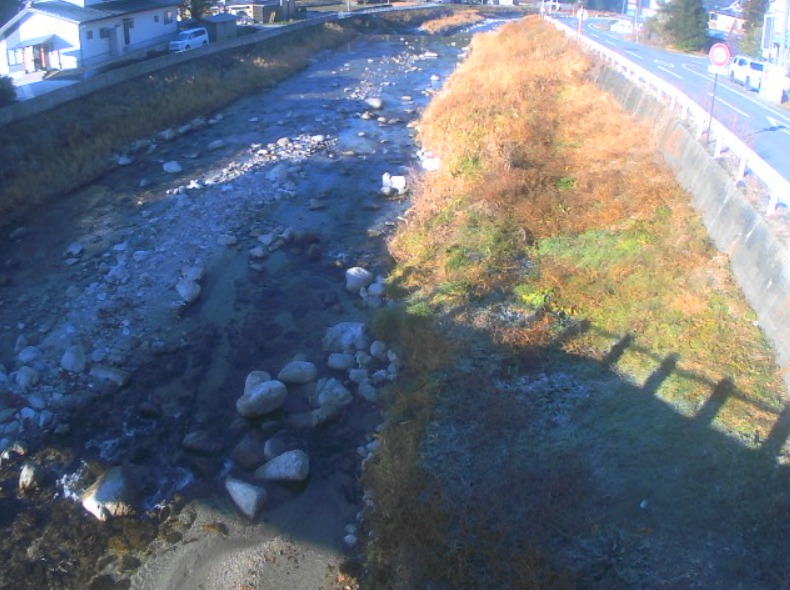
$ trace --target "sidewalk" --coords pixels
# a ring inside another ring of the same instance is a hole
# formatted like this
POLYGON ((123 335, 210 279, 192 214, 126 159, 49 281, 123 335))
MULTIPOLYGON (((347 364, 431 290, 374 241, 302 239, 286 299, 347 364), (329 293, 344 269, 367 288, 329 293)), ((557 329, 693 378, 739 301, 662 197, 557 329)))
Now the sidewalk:
POLYGON ((73 84, 79 81, 78 77, 71 78, 61 77, 63 78, 55 77, 48 79, 44 79, 45 72, 41 71, 26 73, 12 77, 16 89, 17 99, 21 101, 29 99, 51 91, 61 87, 73 84))

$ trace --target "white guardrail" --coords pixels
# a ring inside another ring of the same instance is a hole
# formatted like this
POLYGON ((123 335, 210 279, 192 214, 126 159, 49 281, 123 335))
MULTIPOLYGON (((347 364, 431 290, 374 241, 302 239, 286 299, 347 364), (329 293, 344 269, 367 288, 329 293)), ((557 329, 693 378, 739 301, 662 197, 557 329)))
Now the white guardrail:
POLYGON ((790 182, 780 174, 725 126, 713 117, 702 107, 674 86, 651 73, 621 55, 578 33, 576 30, 555 19, 546 17, 556 27, 602 58, 632 82, 643 87, 665 103, 678 116, 693 123, 697 136, 701 141, 707 135, 707 141, 713 144, 713 158, 720 158, 726 152, 737 159, 736 180, 742 180, 749 172, 759 179, 767 188, 770 199, 765 213, 772 214, 779 203, 786 204, 790 203, 790 182))

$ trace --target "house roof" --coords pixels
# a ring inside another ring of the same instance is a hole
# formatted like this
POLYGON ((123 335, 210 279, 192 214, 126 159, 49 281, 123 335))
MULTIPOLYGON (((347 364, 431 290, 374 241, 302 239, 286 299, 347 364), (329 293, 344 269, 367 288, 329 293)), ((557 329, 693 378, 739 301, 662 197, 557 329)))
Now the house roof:
POLYGON ((32 3, 29 7, 23 10, 20 15, 28 11, 44 14, 72 22, 83 23, 153 10, 175 7, 179 4, 179 0, 115 0, 99 3, 84 8, 63 0, 41 0, 32 3))

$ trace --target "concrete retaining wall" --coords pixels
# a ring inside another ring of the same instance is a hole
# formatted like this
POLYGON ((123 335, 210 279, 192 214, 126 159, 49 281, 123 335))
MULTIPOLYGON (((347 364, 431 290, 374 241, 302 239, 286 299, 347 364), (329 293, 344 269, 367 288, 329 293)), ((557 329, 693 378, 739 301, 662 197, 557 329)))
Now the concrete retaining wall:
POLYGON ((711 156, 692 131, 685 127, 657 100, 613 70, 605 67, 598 80, 600 86, 611 93, 630 111, 654 122, 654 128, 660 152, 673 170, 681 186, 691 193, 693 206, 699 211, 711 239, 718 249, 729 256, 734 274, 749 303, 758 316, 761 328, 774 344, 776 360, 783 371, 786 384, 790 387, 789 363, 790 357, 790 254, 786 245, 774 232, 760 211, 756 210, 722 164, 711 156))

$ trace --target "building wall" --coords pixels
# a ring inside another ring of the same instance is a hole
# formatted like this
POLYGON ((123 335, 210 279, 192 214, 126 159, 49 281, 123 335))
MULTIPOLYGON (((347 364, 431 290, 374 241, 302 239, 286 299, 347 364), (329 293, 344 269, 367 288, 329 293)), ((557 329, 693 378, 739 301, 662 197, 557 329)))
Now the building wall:
POLYGON ((177 33, 177 12, 174 7, 167 10, 160 9, 133 14, 125 18, 116 18, 90 22, 81 25, 36 12, 32 12, 23 17, 16 26, 9 30, 6 38, 0 40, 0 75, 5 75, 35 71, 34 57, 39 58, 35 49, 30 47, 16 50, 10 49, 28 40, 54 35, 45 58, 44 69, 68 69, 96 65, 113 58, 119 57, 169 39, 177 33), (124 23, 125 19, 132 24, 128 28, 128 43, 124 23))
POLYGON ((79 35, 77 23, 71 23, 45 15, 36 13, 31 13, 20 21, 5 39, 0 40, 0 74, 4 74, 34 71, 33 56, 33 50, 29 48, 25 50, 12 50, 12 48, 28 39, 35 39, 55 34, 46 58, 49 68, 59 69, 75 67, 79 60, 79 35))
POLYGON ((82 25, 81 30, 83 66, 91 66, 116 57, 122 57, 130 52, 149 47, 158 42, 166 40, 176 34, 178 23, 175 9, 159 10, 136 13, 125 18, 117 18, 91 22, 82 25), (132 25, 128 30, 128 44, 125 35, 124 20, 131 19, 132 25))

